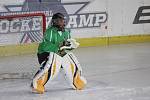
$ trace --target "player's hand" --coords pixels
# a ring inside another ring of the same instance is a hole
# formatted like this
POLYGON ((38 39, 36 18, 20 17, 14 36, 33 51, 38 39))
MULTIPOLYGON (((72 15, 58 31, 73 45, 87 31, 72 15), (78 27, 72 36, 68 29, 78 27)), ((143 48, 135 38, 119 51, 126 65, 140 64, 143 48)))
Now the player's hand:
POLYGON ((57 54, 61 56, 62 57, 67 54, 64 49, 63 50, 59 50, 57 54))
POLYGON ((66 46, 70 46, 72 44, 68 41, 62 41, 64 42, 60 43, 59 47, 62 48, 60 47, 66 46))
POLYGON ((64 45, 65 46, 60 47, 60 50, 64 50, 63 49, 67 50, 71 50, 76 48, 80 45, 79 44, 75 39, 67 39, 67 40, 64 45))

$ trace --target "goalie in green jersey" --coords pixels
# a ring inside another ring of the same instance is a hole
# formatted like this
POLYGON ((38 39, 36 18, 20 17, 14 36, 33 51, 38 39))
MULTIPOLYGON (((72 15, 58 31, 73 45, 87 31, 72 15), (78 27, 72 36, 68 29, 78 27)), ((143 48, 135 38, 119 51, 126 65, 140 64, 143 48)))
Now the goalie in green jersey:
POLYGON ((38 56, 38 60, 41 67, 40 68, 34 76, 31 83, 32 91, 38 93, 44 93, 45 89, 44 85, 46 84, 48 80, 52 80, 56 77, 60 70, 62 67, 65 73, 65 77, 67 78, 68 82, 73 89, 80 90, 84 88, 86 84, 87 83, 85 78, 82 75, 82 70, 80 64, 75 56, 71 51, 79 46, 79 44, 76 40, 71 38, 70 33, 66 28, 65 30, 65 22, 64 15, 60 13, 57 13, 52 16, 51 26, 47 28, 46 33, 45 31, 44 36, 42 42, 39 44, 37 56, 38 56))

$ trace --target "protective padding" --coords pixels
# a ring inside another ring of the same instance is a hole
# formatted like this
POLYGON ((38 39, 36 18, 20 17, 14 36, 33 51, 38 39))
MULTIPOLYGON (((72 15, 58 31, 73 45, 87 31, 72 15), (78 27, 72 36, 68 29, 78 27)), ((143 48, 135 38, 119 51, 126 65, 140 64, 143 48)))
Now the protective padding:
POLYGON ((44 86, 50 78, 50 80, 52 80, 58 75, 61 65, 62 58, 58 55, 54 53, 50 53, 49 59, 48 60, 45 65, 44 67, 43 65, 43 69, 40 69, 34 77, 33 80, 33 89, 39 93, 44 93, 45 89, 44 90, 44 86))
POLYGON ((86 85, 87 83, 86 79, 82 76, 82 70, 80 65, 77 59, 74 55, 74 54, 69 52, 69 53, 64 56, 63 59, 62 64, 66 77, 67 80, 70 85, 75 89, 79 90, 83 89, 86 85))

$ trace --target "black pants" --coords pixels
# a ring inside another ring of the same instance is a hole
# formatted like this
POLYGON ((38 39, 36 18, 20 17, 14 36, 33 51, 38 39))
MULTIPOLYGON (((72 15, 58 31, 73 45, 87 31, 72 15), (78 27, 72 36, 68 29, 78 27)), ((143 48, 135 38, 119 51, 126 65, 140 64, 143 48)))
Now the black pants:
POLYGON ((43 61, 47 62, 48 60, 49 53, 48 52, 44 52, 40 54, 39 53, 37 54, 39 65, 40 63, 40 66, 43 61))

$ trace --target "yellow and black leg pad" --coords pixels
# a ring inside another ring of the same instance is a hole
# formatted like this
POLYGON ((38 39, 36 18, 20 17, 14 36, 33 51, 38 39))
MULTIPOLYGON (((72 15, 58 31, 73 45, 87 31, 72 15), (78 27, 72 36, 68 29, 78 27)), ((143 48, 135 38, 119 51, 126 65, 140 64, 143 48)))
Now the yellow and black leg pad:
POLYGON ((37 86, 32 88, 32 92, 42 94, 45 92, 45 89, 43 85, 43 80, 41 79, 40 78, 37 82, 37 86))
POLYGON ((44 93, 45 89, 44 86, 47 82, 48 80, 52 80, 58 75, 61 65, 61 61, 62 59, 59 55, 51 53, 52 55, 53 56, 49 56, 49 58, 45 65, 44 65, 43 69, 40 69, 34 77, 33 80, 32 84, 34 85, 32 86, 34 90, 38 93, 44 93))
POLYGON ((80 65, 80 64, 77 59, 74 55, 74 54, 69 52, 63 57, 63 61, 62 64, 65 74, 65 76, 68 82, 73 88, 73 89, 80 90, 84 89, 87 83, 86 79, 82 76, 82 69, 80 65))
POLYGON ((47 72, 42 75, 43 76, 38 79, 35 79, 33 82, 32 92, 42 94, 46 91, 45 90, 44 86, 48 79, 48 72, 47 72))
POLYGON ((86 79, 82 76, 80 76, 79 71, 74 78, 73 81, 73 85, 74 85, 76 90, 80 90, 84 89, 87 83, 86 79))

